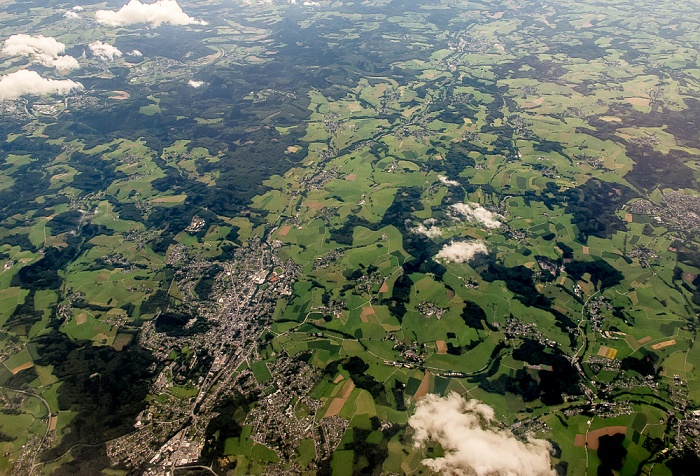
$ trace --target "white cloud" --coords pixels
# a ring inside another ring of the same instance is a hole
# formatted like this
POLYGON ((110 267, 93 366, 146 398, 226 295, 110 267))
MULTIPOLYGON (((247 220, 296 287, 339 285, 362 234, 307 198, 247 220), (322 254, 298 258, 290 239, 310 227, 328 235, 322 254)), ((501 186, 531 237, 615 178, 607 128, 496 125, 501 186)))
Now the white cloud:
POLYGON ((195 19, 186 14, 179 5, 176 0, 158 0, 154 3, 150 4, 143 3, 139 0, 131 0, 117 11, 105 10, 100 10, 96 12, 96 18, 99 23, 105 24, 111 26, 121 26, 137 24, 149 24, 150 26, 157 27, 163 24, 180 25, 198 24, 203 25, 207 22, 195 19))
POLYGON ((20 70, 0 77, 0 100, 12 100, 24 95, 66 94, 76 90, 82 90, 83 86, 79 83, 69 80, 56 80, 44 78, 34 71, 26 70, 20 70))
POLYGON ((455 212, 471 220, 478 221, 488 228, 500 228, 502 224, 499 220, 500 216, 482 207, 476 203, 472 203, 466 204, 462 203, 458 203, 451 206, 451 209, 455 212))
POLYGON ((80 67, 77 59, 69 55, 64 55, 54 58, 47 57, 42 55, 36 58, 36 61, 47 67, 52 67, 58 70, 67 70, 65 71, 76 69, 80 67))
POLYGON ((141 57, 144 55, 138 50, 135 49, 128 53, 127 53, 128 55, 136 57, 141 57))
POLYGON ((447 177, 442 175, 438 175, 438 179, 444 184, 450 186, 459 186, 460 184, 459 182, 452 180, 448 179, 447 177))
POLYGON ((414 233, 423 235, 429 238, 437 238, 442 236, 442 230, 438 227, 429 225, 428 227, 424 224, 419 224, 418 226, 410 229, 410 231, 414 233))
POLYGON ((194 88, 198 88, 204 85, 205 83, 204 81, 200 81, 194 80, 190 79, 192 80, 189 80, 188 85, 194 88))
POLYGON ((469 242, 455 242, 445 245, 435 257, 437 259, 442 259, 448 262, 462 263, 472 260, 476 254, 488 254, 488 249, 484 243, 479 241, 473 241, 469 242))
POLYGON ((51 37, 45 37, 41 35, 33 36, 25 34, 17 34, 9 37, 4 41, 3 54, 13 55, 32 56, 43 54, 55 57, 61 54, 65 51, 65 44, 62 43, 51 37))
POLYGON ((79 12, 83 12, 84 8, 81 6, 73 6, 72 8, 64 13, 64 17, 68 18, 69 19, 79 19, 80 17, 81 16, 77 13, 79 12))
POLYGON ((519 440, 506 430, 499 429, 494 422, 495 411, 490 407, 476 400, 467 401, 454 392, 445 397, 432 394, 427 395, 418 402, 414 415, 409 418, 409 425, 415 430, 414 439, 416 448, 429 441, 437 442, 444 450, 444 457, 425 459, 421 462, 433 471, 447 475, 470 476, 555 476, 555 472, 551 467, 550 455, 551 445, 545 440, 531 438, 524 442, 519 440))
POLYGON ((64 55, 49 59, 47 58, 37 58, 38 62, 46 66, 52 67, 58 70, 62 70, 67 71, 79 68, 80 66, 76 58, 69 55, 64 55))
POLYGON ((95 41, 88 45, 93 55, 99 59, 104 60, 112 60, 116 57, 121 57, 122 53, 119 49, 107 43, 99 41, 95 41))
POLYGON ((63 54, 65 50, 65 45, 54 38, 40 35, 35 36, 24 34, 17 34, 8 37, 5 41, 2 53, 11 56, 26 56, 45 66, 65 70, 70 70, 78 68, 79 64, 77 60, 71 56, 63 54))

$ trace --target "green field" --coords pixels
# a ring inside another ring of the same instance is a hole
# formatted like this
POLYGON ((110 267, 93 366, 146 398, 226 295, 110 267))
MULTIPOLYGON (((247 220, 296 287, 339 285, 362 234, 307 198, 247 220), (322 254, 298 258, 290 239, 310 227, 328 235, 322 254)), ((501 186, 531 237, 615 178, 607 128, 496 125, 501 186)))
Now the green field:
MULTIPOLYGON (((6 46, 0 62, 3 145, 0 154, 0 474, 116 474, 159 469, 178 440, 200 452, 167 464, 205 466, 218 474, 433 474, 422 461, 456 451, 436 440, 415 447, 411 418, 429 393, 478 399, 494 409, 496 426, 554 442, 550 464, 570 476, 605 473, 605 455, 580 444, 582 435, 611 426, 624 428, 626 459, 615 474, 667 475, 699 441, 692 431, 700 404, 700 351, 696 344, 700 289, 700 141, 694 124, 700 112, 697 3, 616 0, 544 3, 368 0, 364 2, 178 2, 183 22, 99 23, 104 5, 67 10, 6 0, 0 27, 6 46), (21 31, 63 44, 57 54, 8 48, 21 31), (18 71, 58 90, 32 91, 33 83, 11 81, 18 71), (102 59, 93 41, 120 49, 102 59), (58 68, 70 55, 81 67, 58 68), (7 84, 31 88, 16 94, 7 84)), ((443 472, 471 474, 459 461, 443 472)), ((690 467, 700 461, 687 454, 690 467)))

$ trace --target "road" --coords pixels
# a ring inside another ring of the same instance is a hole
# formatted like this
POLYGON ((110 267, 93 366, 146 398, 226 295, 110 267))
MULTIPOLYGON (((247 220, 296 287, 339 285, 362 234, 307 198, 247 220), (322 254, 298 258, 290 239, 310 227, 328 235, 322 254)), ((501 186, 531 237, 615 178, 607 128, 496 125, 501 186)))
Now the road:
POLYGON ((51 410, 49 405, 47 401, 41 396, 31 392, 0 386, 0 388, 6 390, 27 395, 36 398, 42 402, 46 408, 47 412, 47 426, 46 430, 37 450, 33 453, 30 469, 28 474, 31 476, 36 466, 36 459, 40 452, 41 448, 42 448, 50 430, 51 418, 51 410))
POLYGON ((585 330, 585 325, 582 330, 582 327, 580 326, 586 322, 585 311, 589 301, 598 294, 601 292, 597 291, 588 297, 582 307, 581 314, 581 319, 578 324, 577 328, 579 332, 579 335, 583 338, 583 342, 580 347, 572 357, 572 362, 575 362, 578 358, 578 354, 585 348, 587 341, 585 330))

